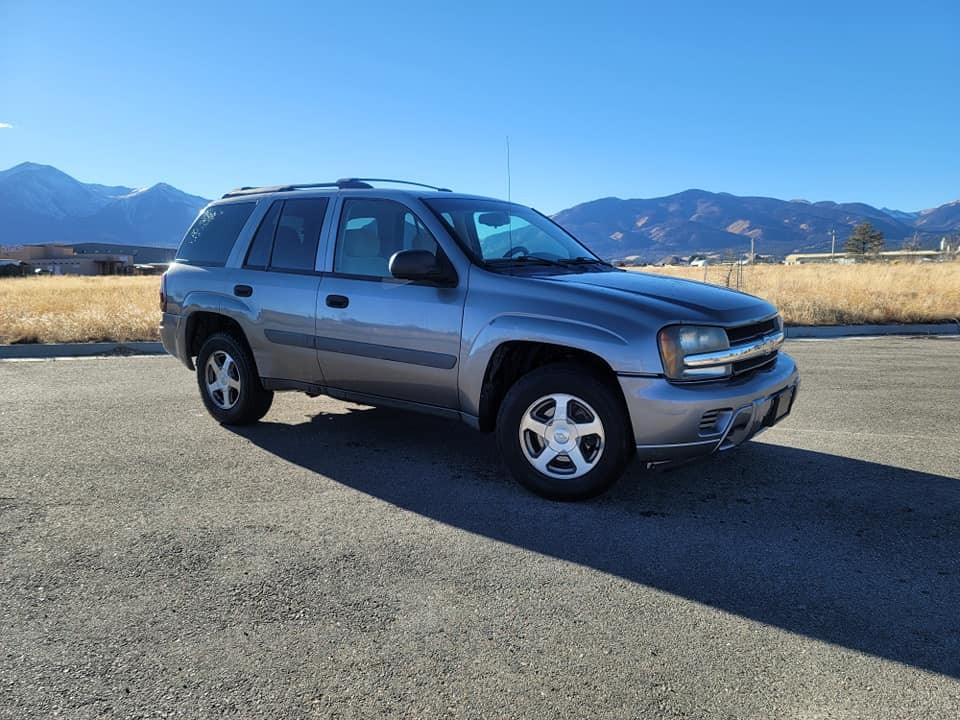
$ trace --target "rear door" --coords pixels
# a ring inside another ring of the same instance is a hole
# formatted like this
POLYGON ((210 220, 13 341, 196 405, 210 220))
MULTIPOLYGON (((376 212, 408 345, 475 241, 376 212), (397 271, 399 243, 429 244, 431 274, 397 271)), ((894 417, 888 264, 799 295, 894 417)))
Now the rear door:
POLYGON ((329 197, 275 199, 262 219, 244 258, 242 268, 234 271, 232 288, 235 295, 242 298, 254 316, 254 326, 249 338, 261 376, 274 379, 292 380, 313 385, 323 385, 323 377, 314 346, 317 296, 322 277, 317 268, 317 258, 329 205, 329 197))
POLYGON ((439 287, 435 284, 394 279, 388 271, 390 255, 401 249, 425 249, 435 253, 442 252, 435 239, 412 208, 394 200, 347 196, 342 199, 339 220, 330 233, 334 244, 332 273, 326 274, 317 303, 316 347, 327 385, 334 388, 448 408, 458 408, 457 376, 462 313, 466 290, 466 279, 461 277, 456 287, 439 287))

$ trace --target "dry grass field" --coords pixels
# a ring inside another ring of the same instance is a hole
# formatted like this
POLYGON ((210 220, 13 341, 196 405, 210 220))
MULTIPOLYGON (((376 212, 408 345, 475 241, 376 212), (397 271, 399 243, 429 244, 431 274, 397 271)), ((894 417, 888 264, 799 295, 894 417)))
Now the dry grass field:
POLYGON ((116 276, 90 277, 60 276, 41 276, 37 277, 0 279, 0 343, 125 341, 158 339, 159 307, 159 276, 136 277, 116 276))
MULTIPOLYGON (((916 322, 936 322, 960 318, 960 262, 938 264, 868 265, 747 266, 742 268, 741 289, 771 301, 781 310, 788 324, 811 325, 916 322)), ((43 277, 0 279, 0 343, 157 340, 159 277, 43 277)), ((717 266, 705 268, 642 268, 646 271, 727 285, 736 283, 736 268, 717 266)))
MULTIPOLYGON (((787 324, 806 325, 936 322, 960 319, 960 262, 941 263, 836 265, 758 265, 741 267, 740 290, 766 299, 779 308, 787 324)), ((646 268, 640 270, 735 287, 737 268, 728 266, 646 268)))

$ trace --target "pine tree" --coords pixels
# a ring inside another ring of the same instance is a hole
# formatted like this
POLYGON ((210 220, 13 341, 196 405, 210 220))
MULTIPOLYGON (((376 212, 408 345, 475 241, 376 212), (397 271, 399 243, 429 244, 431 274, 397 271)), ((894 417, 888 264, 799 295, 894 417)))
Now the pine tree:
POLYGON ((885 242, 883 232, 873 227, 871 223, 867 222, 863 222, 855 226, 852 233, 846 242, 845 247, 845 252, 856 255, 864 256, 868 254, 877 255, 883 250, 885 242))

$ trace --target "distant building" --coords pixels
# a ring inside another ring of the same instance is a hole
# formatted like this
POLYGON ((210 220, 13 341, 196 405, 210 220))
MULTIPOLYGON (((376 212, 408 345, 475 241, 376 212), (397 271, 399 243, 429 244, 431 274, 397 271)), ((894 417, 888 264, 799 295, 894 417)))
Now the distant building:
POLYGON ((870 255, 862 256, 844 253, 811 253, 786 255, 785 264, 790 265, 818 263, 828 263, 849 264, 863 258, 870 259, 876 257, 884 261, 907 260, 919 261, 926 260, 942 260, 946 258, 946 253, 938 250, 900 250, 881 252, 877 255, 870 255))
POLYGON ((73 247, 61 245, 46 244, 48 245, 27 245, 0 247, 0 256, 11 261, 19 261, 28 275, 37 271, 57 275, 106 275, 127 274, 133 271, 133 256, 129 254, 107 253, 77 253, 73 247))
POLYGON ((168 264, 173 261, 176 253, 175 248, 130 245, 109 243, 76 243, 71 246, 77 254, 107 254, 132 255, 136 264, 168 264))

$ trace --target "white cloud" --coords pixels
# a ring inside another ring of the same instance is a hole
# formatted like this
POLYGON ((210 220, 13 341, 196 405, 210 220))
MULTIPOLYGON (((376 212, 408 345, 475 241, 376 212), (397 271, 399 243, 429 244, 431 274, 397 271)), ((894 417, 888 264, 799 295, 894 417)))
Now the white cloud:
POLYGON ((0 122, 0 129, 12 129, 14 126, 12 124, 0 122))

